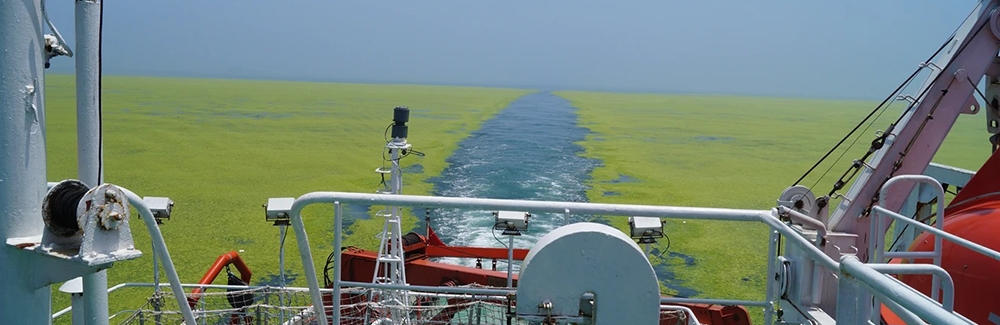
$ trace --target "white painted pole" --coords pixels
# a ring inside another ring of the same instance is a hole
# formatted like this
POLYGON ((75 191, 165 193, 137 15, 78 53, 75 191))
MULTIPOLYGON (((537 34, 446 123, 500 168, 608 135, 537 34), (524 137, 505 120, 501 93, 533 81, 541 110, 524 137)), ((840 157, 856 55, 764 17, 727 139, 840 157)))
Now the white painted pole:
POLYGON ((81 181, 91 187, 99 186, 103 181, 103 175, 100 120, 101 99, 100 94, 100 75, 101 71, 100 54, 101 4, 100 0, 91 0, 87 1, 76 1, 76 62, 78 161, 78 176, 81 181))
POLYGON ((83 294, 81 293, 72 293, 71 296, 71 306, 75 312, 72 312, 71 316, 73 325, 80 325, 85 324, 85 319, 83 311, 84 307, 83 294))
MULTIPOLYGON (((157 257, 155 251, 155 244, 151 251, 152 263, 154 287, 154 292, 159 293, 161 289, 160 286, 160 281, 159 277, 160 273, 157 257)), ((161 314, 159 313, 161 310, 161 302, 157 302, 153 304, 154 311, 156 312, 154 318, 155 324, 161 324, 161 314)))
POLYGON ((160 272, 159 269, 158 260, 155 253, 155 249, 154 249, 151 254, 152 258, 154 291, 158 291, 160 290, 159 285, 160 281, 159 280, 159 276, 160 272))
POLYGON ((512 278, 513 262, 513 252, 514 236, 510 234, 509 238, 508 249, 508 255, 507 278, 507 288, 513 288, 512 278))
MULTIPOLYGON (((101 101, 100 94, 101 15, 101 0, 76 0, 76 55, 78 163, 78 178, 90 187, 99 186, 103 181, 102 176, 100 114, 101 101)), ((87 325, 101 325, 108 324, 108 286, 106 270, 83 276, 84 298, 84 311, 87 325)))
POLYGON ((41 210, 42 201, 47 191, 46 174, 44 95, 43 21, 39 0, 0 1, 0 77, 0 134, 0 241, 0 290, 5 298, 0 303, 0 320, 5 324, 46 324, 50 322, 51 312, 51 291, 49 287, 33 288, 27 286, 32 275, 25 271, 31 263, 27 252, 23 252, 5 243, 8 238, 42 235, 43 225, 41 210))
POLYGON ((279 226, 279 239, 280 243, 279 248, 279 265, 280 283, 281 287, 286 287, 285 272, 285 256, 284 241, 287 229, 287 225, 283 224, 279 226))

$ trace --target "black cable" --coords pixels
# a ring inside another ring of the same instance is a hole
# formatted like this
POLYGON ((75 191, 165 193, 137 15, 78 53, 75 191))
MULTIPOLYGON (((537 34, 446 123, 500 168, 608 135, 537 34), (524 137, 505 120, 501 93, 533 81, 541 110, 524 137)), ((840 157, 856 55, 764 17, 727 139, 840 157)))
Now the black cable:
MULTIPOLYGON (((909 224, 906 224, 897 236, 893 241, 892 244, 885 248, 890 248, 895 246, 901 238, 904 233, 909 226, 909 224)), ((937 213, 936 212, 931 214, 925 218, 917 221, 922 223, 927 221, 928 220, 929 220, 937 215, 937 213)), ((916 218, 916 214, 913 214, 915 215, 914 216, 910 218, 916 218)))
MULTIPOLYGON (((835 145, 818 161, 811 167, 793 185, 797 185, 827 158, 855 132, 876 112, 884 105, 896 96, 905 86, 909 84, 912 80, 924 67, 920 67, 915 71, 888 96, 846 135, 835 145)), ((954 38, 958 30, 957 28, 952 34, 925 62, 930 63, 954 38)), ((972 35, 975 37, 985 24, 984 24, 972 35)), ((966 20, 976 12, 973 10, 967 15, 966 20)), ((919 100, 930 87, 920 94, 922 95, 915 97, 919 100)), ((899 120, 906 114, 904 112, 894 124, 898 124, 899 120)), ((960 53, 964 48, 964 46, 955 53, 960 53)), ((843 156, 842 154, 838 161, 843 156)))
POLYGON ((323 270, 324 282, 324 287, 328 288, 332 286, 332 280, 330 277, 329 271, 334 268, 330 266, 334 261, 336 251, 331 251, 327 259, 323 270))
POLYGON ((978 87, 978 85, 969 77, 967 77, 967 80, 972 84, 974 89, 976 92, 984 102, 984 104, 993 109, 995 110, 999 107, 994 106, 986 97, 981 91, 978 87))
MULTIPOLYGON (((99 23, 100 25, 98 34, 97 61, 98 68, 97 69, 97 91, 98 129, 98 149, 97 153, 98 159, 98 168, 97 183, 103 183, 103 172, 104 168, 103 161, 103 136, 102 91, 102 72, 103 68, 102 65, 103 21, 103 1, 99 1, 99 23)), ((92 186, 97 186, 101 184, 89 184, 92 186)))
POLYGON ((493 236, 505 249, 509 249, 509 248, 506 243, 504 243, 500 240, 499 239, 496 234, 496 228, 494 227, 491 232, 492 232, 493 236))
POLYGON ((671 243, 670 239, 668 235, 664 234, 664 238, 666 239, 667 243, 666 247, 662 250, 656 255, 655 256, 657 259, 662 260, 662 255, 668 252, 671 245, 671 243))
POLYGON ((68 237, 77 234, 80 230, 77 219, 77 208, 82 198, 90 189, 81 182, 65 182, 52 189, 52 193, 47 197, 49 209, 49 229, 55 234, 62 237, 68 237))
POLYGON ((288 232, 286 227, 286 231, 282 234, 281 240, 280 238, 279 248, 283 247, 283 246, 285 242, 285 237, 286 239, 288 232))
MULTIPOLYGON (((916 70, 874 109, 834 146, 801 177, 793 185, 798 185, 810 173, 827 158, 870 118, 883 107, 886 103, 895 98, 896 95, 916 77, 923 68, 921 67, 916 70)), ((946 47, 951 40, 951 37, 945 43, 941 45, 937 51, 935 51, 927 61, 929 62, 946 47)))
POLYGON ((386 184, 385 174, 384 173, 380 173, 381 176, 381 180, 379 184, 377 185, 388 186, 388 184, 386 184))
MULTIPOLYGON (((969 39, 974 39, 983 29, 991 20, 987 20, 983 24, 979 26, 969 39)), ((904 113, 899 116, 894 124, 898 124, 902 119, 915 105, 910 105, 904 113)), ((940 67, 941 72, 948 71, 951 66, 955 61, 951 59, 945 67, 940 67)), ((927 87, 915 98, 919 100, 919 99, 924 97, 924 95, 933 87, 927 87)), ((955 52, 956 56, 964 51, 965 47, 970 43, 965 43, 955 52)), ((944 75, 940 72, 939 75, 935 78, 935 82, 944 75)), ((947 92, 948 87, 943 91, 947 92)), ((974 88, 976 88, 975 85, 974 83, 974 88)), ((942 93, 942 98, 944 95, 942 93)))
MULTIPOLYGON (((918 101, 926 95, 929 90, 934 87, 928 87, 923 89, 914 102, 907 106, 906 110, 901 114, 897 118, 890 126, 881 137, 882 143, 884 143, 885 138, 891 133, 893 128, 901 122, 903 118, 907 116, 912 109, 917 106, 918 101)), ((924 125, 933 117, 930 115, 928 115, 925 119, 923 123, 917 131, 907 147, 901 154, 901 156, 905 157, 909 150, 923 129, 923 125, 924 125)), ((942 94, 934 105, 929 114, 934 114, 933 113, 937 106, 939 104, 950 88, 950 86, 942 90, 942 94)), ((976 29, 969 39, 974 39, 982 30, 986 25, 986 23, 983 23, 976 29)), ((866 160, 865 159, 874 152, 873 150, 881 149, 881 145, 879 148, 875 148, 873 141, 873 146, 864 156, 860 161, 866 160)), ((943 67, 937 67, 943 71, 948 71, 951 66, 954 62, 954 60, 949 60, 948 64, 943 67)), ((962 53, 966 47, 970 43, 963 43, 962 46, 954 53, 962 53)), ((856 143, 858 139, 855 140, 848 149, 844 151, 838 159, 837 163, 852 146, 856 143)), ((940 72, 934 79, 935 84, 942 76, 940 72)), ((844 184, 837 184, 831 192, 831 196, 836 190, 838 190, 837 186, 841 186, 844 184)), ((858 168, 861 166, 856 163, 851 168, 858 168)), ((954 39, 954 32, 952 36, 946 44, 950 43, 951 39, 954 39)), ((890 176, 895 173, 895 168, 890 175, 890 176)), ((852 173, 851 177, 852 179, 854 175, 852 173)), ((974 84, 974 88, 978 89, 974 84)), ((827 175, 824 172, 823 176, 827 175)), ((941 49, 939 47, 938 53, 941 49)), ((901 161, 902 157, 898 160, 901 161)), ((876 139, 877 142, 880 139, 876 139)), ((935 51, 935 56, 937 53, 935 51)), ((817 184, 819 181, 817 179, 817 184)), ((847 171, 850 172, 850 169, 847 171)), ((840 180, 843 181, 843 178, 840 180)))

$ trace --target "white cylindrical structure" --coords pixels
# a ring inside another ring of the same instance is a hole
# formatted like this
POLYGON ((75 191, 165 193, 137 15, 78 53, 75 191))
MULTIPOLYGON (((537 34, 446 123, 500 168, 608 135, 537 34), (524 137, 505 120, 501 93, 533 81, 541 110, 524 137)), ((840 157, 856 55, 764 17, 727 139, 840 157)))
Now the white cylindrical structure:
MULTIPOLYGON (((103 181, 103 171, 101 141, 101 107, 100 88, 101 64, 100 60, 101 42, 102 4, 101 0, 77 0, 75 3, 76 53, 77 110, 78 159, 78 178, 90 187, 99 186, 103 181)), ((101 325, 108 324, 108 299, 107 290, 108 286, 106 270, 83 276, 84 298, 84 312, 87 325, 101 325)))
POLYGON ((78 155, 78 176, 81 181, 91 187, 99 186, 103 181, 103 166, 102 162, 103 154, 101 144, 101 104, 100 87, 101 65, 100 61, 101 41, 101 8, 102 4, 100 0, 89 0, 87 1, 76 1, 76 80, 78 155))
POLYGON ((51 321, 51 291, 49 287, 35 288, 28 287, 29 279, 32 275, 25 271, 30 262, 28 252, 24 252, 6 244, 7 238, 34 236, 41 235, 43 227, 41 208, 43 199, 47 191, 46 174, 44 97, 44 60, 43 23, 40 0, 0 1, 0 117, 0 167, 0 240, 0 290, 5 298, 0 303, 0 318, 4 324, 45 324, 51 321))
POLYGON ((592 324, 659 324, 659 284, 654 270, 640 247, 622 232, 609 226, 593 223, 577 223, 555 229, 539 239, 527 254, 520 272, 516 295, 517 307, 516 312, 519 318, 576 317, 587 313, 581 307, 586 296, 591 297, 594 305, 591 317, 592 324))

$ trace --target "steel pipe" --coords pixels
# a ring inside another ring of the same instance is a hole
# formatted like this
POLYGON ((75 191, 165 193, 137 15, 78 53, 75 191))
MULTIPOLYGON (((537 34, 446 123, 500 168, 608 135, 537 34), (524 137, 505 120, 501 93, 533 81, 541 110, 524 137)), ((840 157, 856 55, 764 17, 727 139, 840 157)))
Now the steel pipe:
POLYGON ((586 214, 620 216, 639 216, 709 220, 758 221, 761 214, 770 213, 765 210, 681 207, 616 204, 514 200, 400 195, 371 194, 338 192, 314 192, 302 196, 296 202, 302 200, 314 203, 331 203, 338 201, 344 204, 357 204, 399 206, 412 206, 430 208, 449 208, 490 211, 497 210, 514 210, 519 209, 526 212, 559 214, 568 209, 577 214, 586 214))
MULTIPOLYGON (((777 249, 777 241, 780 235, 774 230, 770 228, 768 239, 768 262, 766 279, 770 279, 776 277, 777 249)), ((775 294, 777 281, 767 281, 765 296, 766 306, 765 304, 764 323, 767 324, 773 324, 773 315, 775 298, 775 294)))
MULTIPOLYGON (((319 197, 310 197, 308 194, 295 200, 292 206, 291 213, 291 223, 296 235, 296 240, 310 292, 314 310, 319 324, 328 324, 324 310, 322 297, 319 291, 320 288, 314 267, 314 263, 311 254, 311 250, 301 215, 303 207, 316 203, 326 202, 319 197)), ((342 215, 335 213, 335 224, 334 243, 335 265, 338 266, 341 258, 340 254, 341 234, 341 223, 342 215)), ((340 281, 340 275, 339 268, 335 267, 334 286, 334 297, 339 297, 340 281)), ((339 299, 333 299, 335 305, 339 305, 339 299)), ((334 313, 334 317, 339 317, 339 313, 334 313)), ((340 324, 335 322, 334 325, 340 324)))
POLYGON ((928 264, 869 264, 867 265, 877 271, 888 274, 932 274, 937 276, 940 280, 943 292, 944 292, 942 304, 947 311, 954 311, 954 283, 952 278, 948 272, 939 266, 928 264))
MULTIPOLYGON (((185 320, 185 324, 197 324, 193 316, 190 306, 188 305, 184 291, 171 258, 167 249, 165 242, 151 211, 143 199, 126 188, 120 188, 127 196, 131 205, 139 212, 142 219, 148 230, 154 250, 158 256, 163 259, 163 265, 169 282, 178 304, 179 309, 185 320)), ((312 268, 306 267, 307 271, 312 268)))
MULTIPOLYGON (((933 274, 935 281, 940 280, 941 283, 934 286, 935 287, 941 286, 943 290, 942 305, 944 309, 950 312, 954 312, 954 286, 952 278, 948 272, 942 268, 936 265, 926 264, 867 264, 877 271, 888 274, 933 274)), ((873 319, 881 313, 877 308, 874 312, 873 319)))
POLYGON ((941 237, 961 246, 977 252, 994 259, 1000 260, 1000 253, 991 249, 947 232, 946 231, 929 226, 921 222, 911 219, 899 214, 879 206, 874 206, 872 211, 889 216, 914 226, 922 230, 941 237))
MULTIPOLYGON (((887 300, 882 302, 887 307, 897 316, 901 318, 906 324, 927 324, 916 315, 912 312, 904 308, 897 303, 891 300, 887 300)), ((875 312, 879 312, 877 308, 875 312)))
MULTIPOLYGON (((831 271, 839 270, 839 263, 831 258, 793 230, 772 215, 760 215, 759 220, 780 233, 789 239, 789 243, 793 243, 799 246, 808 254, 811 259, 831 271)), ((778 213, 775 209, 774 213, 778 213)))
POLYGON ((660 308, 662 310, 678 310, 683 312, 688 316, 687 325, 697 325, 701 324, 697 317, 691 309, 687 307, 682 306, 668 305, 661 305, 660 308))
POLYGON ((441 287, 427 286, 409 285, 387 284, 381 284, 346 281, 342 281, 341 284, 348 287, 354 287, 380 289, 402 290, 456 294, 496 295, 511 295, 516 294, 516 290, 510 289, 494 289, 463 287, 441 287))
MULTIPOLYGON (((335 208, 335 223, 334 250, 335 254, 334 265, 333 294, 334 299, 332 299, 333 309, 335 312, 331 313, 335 324, 339 324, 340 316, 339 312, 341 303, 342 271, 340 262, 342 258, 342 242, 343 214, 341 202, 334 202, 335 208)), ((322 324, 326 324, 325 313, 319 316, 322 324)), ((312 282, 316 282, 318 288, 318 280, 315 279, 315 271, 311 276, 314 281, 309 283, 312 288, 312 282)), ((314 305, 317 296, 313 294, 314 305)), ((306 254, 311 256, 311 252, 306 254)), ((305 233, 303 228, 303 234, 305 233)))
POLYGON ((817 230, 817 237, 815 241, 815 246, 820 247, 822 242, 826 237, 827 233, 827 228, 822 222, 799 212, 783 206, 779 206, 777 209, 778 213, 787 216, 791 219, 812 227, 817 230))
POLYGON ((727 306, 745 306, 766 307, 767 303, 766 301, 738 300, 714 299, 688 298, 670 297, 660 297, 660 304, 680 304, 685 303, 692 304, 690 303, 699 304, 711 304, 727 306))
MULTIPOLYGON (((929 176, 923 175, 900 175, 891 178, 884 183, 880 189, 880 202, 886 202, 887 191, 893 184, 903 181, 909 181, 931 185, 935 191, 938 203, 936 205, 937 214, 938 218, 936 224, 938 229, 943 231, 944 227, 944 201, 945 193, 942 185, 935 179, 929 176)), ((941 236, 935 236, 934 243, 934 265, 941 266, 943 243, 941 236)), ((884 238, 879 238, 871 242, 880 244, 874 253, 875 263, 883 263, 884 245, 884 238)), ((932 292, 931 297, 936 300, 938 296, 939 286, 939 279, 935 277, 932 283, 932 292)), ((873 221, 877 228, 875 233, 882 233, 882 218, 877 218, 873 221)))
POLYGON ((899 304, 903 309, 911 311, 918 316, 932 324, 958 324, 967 323, 963 319, 942 308, 929 300, 910 294, 906 286, 894 281, 887 276, 861 262, 857 257, 848 255, 842 258, 840 264, 841 273, 855 278, 872 293, 883 301, 893 301, 899 304))
MULTIPOLYGON (((361 289, 391 289, 410 290, 412 295, 433 297, 454 298, 468 294, 488 296, 479 300, 497 300, 496 296, 504 296, 516 294, 514 290, 458 287, 401 286, 382 284, 351 282, 345 282, 345 287, 361 289)), ((286 291, 309 292, 311 288, 303 287, 282 287, 251 285, 242 286, 238 285, 189 284, 183 284, 179 285, 183 288, 211 289, 234 290, 276 289, 286 291)), ((162 284, 138 282, 128 282, 113 286, 107 289, 108 294, 124 288, 143 287, 157 288, 162 287, 171 287, 171 284, 162 284)), ((73 307, 67 307, 52 314, 52 319, 57 318, 73 310, 73 307)), ((319 292, 332 294, 335 289, 321 288, 319 292)), ((350 290, 361 294, 364 290, 350 290)))
POLYGON ((919 258, 932 258, 938 255, 934 252, 922 251, 904 251, 902 252, 885 252, 882 256, 885 258, 904 258, 908 259, 919 258))

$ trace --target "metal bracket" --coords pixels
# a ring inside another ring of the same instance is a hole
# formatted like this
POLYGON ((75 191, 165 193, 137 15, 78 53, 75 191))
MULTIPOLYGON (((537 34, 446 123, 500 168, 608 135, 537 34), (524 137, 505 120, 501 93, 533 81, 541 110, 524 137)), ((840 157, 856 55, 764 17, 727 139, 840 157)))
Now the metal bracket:
POLYGON ((976 115, 980 110, 980 105, 977 99, 976 99, 974 95, 970 96, 965 105, 961 108, 960 113, 963 114, 976 115))
POLYGON ((985 96, 988 101, 986 111, 987 131, 992 134, 996 134, 1000 133, 1000 112, 998 112, 998 107, 1000 107, 1000 76, 990 76, 986 85, 985 96))
POLYGON ((141 256, 141 252, 135 249, 129 225, 129 212, 126 195, 119 187, 109 184, 104 184, 88 191, 79 202, 77 206, 78 222, 81 226, 82 234, 75 234, 71 236, 58 236, 46 226, 42 235, 29 237, 9 238, 5 244, 25 253, 22 258, 31 262, 24 263, 24 272, 31 272, 30 285, 34 288, 39 288, 111 267, 114 262, 134 259, 141 256))
POLYGON ((65 44, 61 42, 57 36, 50 34, 45 34, 44 37, 44 52, 45 56, 44 63, 44 68, 49 68, 51 59, 58 56, 72 56, 72 54, 65 45, 65 44))
POLYGON ((933 62, 921 62, 921 63, 917 65, 921 68, 930 68, 934 70, 938 70, 938 71, 942 70, 938 65, 933 62))
POLYGON ((911 95, 898 95, 895 99, 898 101, 906 101, 910 103, 911 105, 916 102, 916 98, 911 95))

